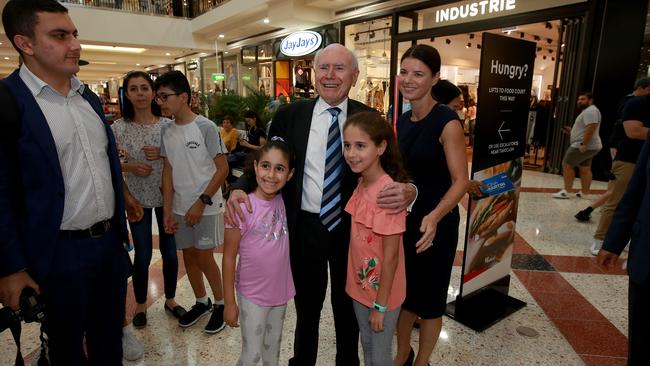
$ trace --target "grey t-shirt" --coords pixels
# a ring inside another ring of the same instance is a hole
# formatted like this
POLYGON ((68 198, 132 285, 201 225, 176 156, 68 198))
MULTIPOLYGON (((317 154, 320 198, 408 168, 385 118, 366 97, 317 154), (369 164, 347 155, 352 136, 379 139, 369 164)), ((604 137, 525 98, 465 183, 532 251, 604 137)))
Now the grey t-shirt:
POLYGON ((601 119, 601 114, 595 105, 591 105, 583 110, 577 117, 571 130, 570 139, 571 147, 579 148, 581 143, 582 143, 586 127, 591 124, 598 124, 595 131, 587 145, 587 150, 600 150, 602 146, 601 140, 599 134, 599 130, 601 119))

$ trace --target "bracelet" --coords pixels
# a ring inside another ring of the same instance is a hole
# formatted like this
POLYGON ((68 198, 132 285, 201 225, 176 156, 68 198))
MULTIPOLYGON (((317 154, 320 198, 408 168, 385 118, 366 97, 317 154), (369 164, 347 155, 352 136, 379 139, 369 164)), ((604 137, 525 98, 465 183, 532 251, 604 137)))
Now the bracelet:
POLYGON ((385 313, 387 310, 387 306, 382 306, 377 303, 378 302, 373 302, 373 308, 380 312, 381 313, 385 313))

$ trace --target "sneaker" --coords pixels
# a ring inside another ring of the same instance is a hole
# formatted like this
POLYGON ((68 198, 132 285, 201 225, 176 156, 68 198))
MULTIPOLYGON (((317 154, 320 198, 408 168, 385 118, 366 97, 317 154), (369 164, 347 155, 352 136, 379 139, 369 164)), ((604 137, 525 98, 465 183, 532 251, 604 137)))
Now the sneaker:
POLYGON ((138 339, 135 336, 128 328, 124 328, 122 338, 123 356, 124 360, 133 361, 140 359, 143 355, 144 351, 144 347, 142 342, 138 339))
POLYGON ((189 327, 195 324, 200 318, 209 313, 212 308, 212 303, 210 299, 208 299, 208 304, 204 304, 199 302, 195 303, 189 311, 179 319, 178 324, 184 328, 189 327))
POLYGON ((588 209, 586 209, 579 211, 574 217, 579 221, 584 222, 589 221, 591 217, 591 215, 588 211, 588 209))
POLYGON ((591 246, 590 251, 592 255, 597 256, 602 246, 603 242, 604 241, 600 240, 595 239, 591 246))
POLYGON ((578 198, 582 198, 583 196, 583 195, 582 191, 579 191, 575 193, 575 196, 578 198))
POLYGON ((553 194, 553 198, 562 199, 568 199, 570 198, 568 192, 564 189, 561 190, 553 194))
POLYGON ((224 305, 219 304, 215 304, 213 308, 212 314, 209 321, 205 327, 204 332, 208 334, 215 334, 219 332, 224 329, 226 324, 223 319, 224 305))

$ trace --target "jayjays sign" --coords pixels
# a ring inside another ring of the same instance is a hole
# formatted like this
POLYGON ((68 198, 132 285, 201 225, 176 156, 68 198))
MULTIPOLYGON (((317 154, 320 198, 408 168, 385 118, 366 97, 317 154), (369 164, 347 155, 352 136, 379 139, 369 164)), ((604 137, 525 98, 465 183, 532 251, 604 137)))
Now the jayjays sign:
POLYGON ((309 54, 313 52, 319 48, 322 42, 322 38, 321 35, 313 31, 299 31, 291 34, 283 39, 280 47, 282 54, 292 57, 295 56, 301 56, 309 54))

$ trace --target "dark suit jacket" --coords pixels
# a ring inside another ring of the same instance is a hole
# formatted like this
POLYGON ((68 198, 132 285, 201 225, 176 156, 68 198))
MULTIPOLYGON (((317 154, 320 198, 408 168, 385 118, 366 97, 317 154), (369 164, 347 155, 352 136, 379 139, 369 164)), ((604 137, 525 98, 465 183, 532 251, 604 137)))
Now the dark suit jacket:
POLYGON ((614 216, 603 244, 603 249, 619 255, 631 238, 627 268, 631 280, 637 283, 644 283, 650 273, 650 144, 647 139, 638 158, 634 173, 623 197, 616 209, 614 216))
MULTIPOLYGON (((292 178, 283 189, 283 196, 286 208, 288 224, 290 233, 295 232, 296 218, 301 206, 302 197, 304 170, 309 133, 312 121, 312 115, 317 99, 300 100, 281 107, 274 116, 269 132, 269 137, 280 136, 292 147, 296 157, 294 174, 292 178)), ((358 176, 350 170, 348 165, 344 163, 344 169, 341 192, 342 196, 342 208, 344 208, 356 186, 358 176)), ((348 105, 347 116, 365 111, 374 111, 373 109, 352 99, 348 99, 348 105)))
MULTIPOLYGON (((54 140, 46 120, 35 99, 16 71, 2 81, 15 96, 20 126, 20 136, 16 145, 3 137, 0 152, 0 277, 26 269, 37 282, 48 274, 56 254, 58 234, 63 215, 65 192, 64 183, 54 140), (17 146, 17 154, 13 150, 17 146)), ((104 125, 108 140, 108 155, 116 201, 113 225, 124 242, 128 240, 123 197, 121 168, 113 134, 104 117, 99 99, 86 87, 83 95, 100 117, 104 125)), ((3 124, 10 123, 6 119, 11 118, 8 112, 0 111, 3 124)), ((2 106, 2 109, 16 108, 16 106, 2 106)))

